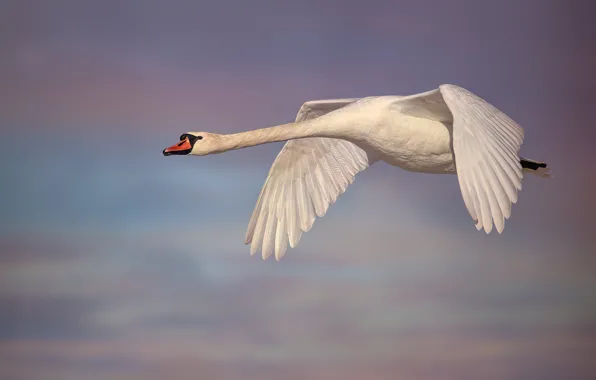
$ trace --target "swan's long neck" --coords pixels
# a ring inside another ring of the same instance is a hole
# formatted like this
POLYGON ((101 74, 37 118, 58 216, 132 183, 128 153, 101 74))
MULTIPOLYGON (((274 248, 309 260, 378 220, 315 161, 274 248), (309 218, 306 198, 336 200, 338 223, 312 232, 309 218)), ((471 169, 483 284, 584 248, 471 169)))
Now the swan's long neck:
POLYGON ((342 131, 335 127, 329 120, 325 123, 321 123, 318 119, 315 119, 306 121, 286 124, 244 132, 233 134, 221 135, 225 142, 222 145, 223 151, 238 149, 269 143, 311 137, 334 137, 338 138, 342 137, 342 131))

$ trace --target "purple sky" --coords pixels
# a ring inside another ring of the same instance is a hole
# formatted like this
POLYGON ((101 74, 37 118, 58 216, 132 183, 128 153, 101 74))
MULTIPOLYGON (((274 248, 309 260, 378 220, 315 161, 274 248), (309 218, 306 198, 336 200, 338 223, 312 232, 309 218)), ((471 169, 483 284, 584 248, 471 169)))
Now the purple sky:
POLYGON ((305 379, 587 379, 596 377, 596 270, 595 129, 592 115, 596 97, 596 30, 593 5, 570 1, 299 1, 34 1, 14 0, 0 4, 0 171, 3 175, 0 229, 0 378, 13 379, 305 379), (381 164, 365 171, 280 263, 251 258, 243 241, 246 225, 265 176, 282 144, 272 144, 205 158, 162 158, 160 151, 188 129, 226 133, 291 122, 302 102, 312 99, 418 93, 443 83, 459 84, 475 92, 517 120, 527 132, 521 155, 550 163, 556 179, 525 178, 523 190, 502 235, 477 233, 465 208, 455 177, 418 175, 381 164))

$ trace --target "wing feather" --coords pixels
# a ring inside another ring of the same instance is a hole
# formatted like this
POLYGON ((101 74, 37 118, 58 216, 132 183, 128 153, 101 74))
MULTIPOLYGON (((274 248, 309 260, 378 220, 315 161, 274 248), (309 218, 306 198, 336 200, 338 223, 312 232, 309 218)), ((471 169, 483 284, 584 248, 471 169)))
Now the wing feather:
MULTIPOLYGON (((256 253, 261 247, 263 260, 274 254, 277 261, 285 255, 288 243, 293 249, 298 244, 303 233, 311 229, 317 217, 323 217, 329 208, 353 181, 356 174, 368 167, 368 156, 364 151, 352 143, 344 140, 329 138, 305 138, 288 141, 278 155, 271 168, 257 201, 247 229, 245 244, 251 243, 251 254, 256 253)), ((355 99, 336 100, 305 103, 298 114, 297 121, 313 118, 342 107, 354 101, 355 99)))
POLYGON ((453 116, 453 147, 455 156, 457 173, 464 201, 472 218, 477 222, 476 227, 490 233, 494 225, 499 233, 503 232, 505 219, 510 217, 512 204, 517 202, 517 191, 521 190, 523 174, 518 153, 523 142, 524 132, 513 120, 493 106, 465 89, 451 85, 443 85, 439 88, 446 104, 453 116))

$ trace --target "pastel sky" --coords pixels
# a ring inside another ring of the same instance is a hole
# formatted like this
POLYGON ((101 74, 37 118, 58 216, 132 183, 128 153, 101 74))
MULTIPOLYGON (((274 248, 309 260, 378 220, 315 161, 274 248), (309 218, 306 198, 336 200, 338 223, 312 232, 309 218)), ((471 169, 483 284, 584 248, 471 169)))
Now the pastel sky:
POLYGON ((13 380, 126 379, 442 379, 587 379, 596 378, 596 202, 593 189, 596 184, 596 130, 592 114, 596 98, 596 26, 591 19, 596 9, 586 2, 546 0, 430 1, 165 1, 6 0, 0 4, 0 197, 0 378, 13 380), (282 144, 276 143, 209 157, 163 157, 160 151, 189 129, 227 133, 291 122, 304 100, 418 93, 445 83, 458 84, 478 94, 517 120, 527 132, 521 155, 550 163, 555 179, 528 178, 503 235, 478 233, 464 206, 455 177, 414 174, 380 164, 365 171, 280 263, 250 257, 243 243, 246 226, 266 174, 282 144))

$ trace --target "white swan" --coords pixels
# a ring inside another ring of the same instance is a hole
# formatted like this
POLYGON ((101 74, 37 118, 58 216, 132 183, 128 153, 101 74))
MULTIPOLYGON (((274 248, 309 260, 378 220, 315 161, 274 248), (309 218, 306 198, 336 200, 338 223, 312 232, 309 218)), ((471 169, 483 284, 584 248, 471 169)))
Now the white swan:
POLYGON ((163 155, 207 155, 266 143, 289 140, 275 159, 258 199, 247 229, 245 243, 251 243, 251 256, 262 246, 262 257, 266 260, 274 251, 277 261, 285 254, 288 241, 292 248, 297 245, 303 233, 311 228, 317 216, 322 217, 329 207, 354 179, 355 175, 377 161, 382 161, 409 171, 439 174, 457 174, 464 202, 478 229, 490 233, 494 224, 500 234, 504 228, 504 220, 510 217, 512 204, 517 202, 517 192, 522 186, 523 171, 528 171, 542 177, 551 177, 545 163, 519 158, 518 153, 525 133, 513 120, 490 104, 467 90, 457 86, 445 84, 434 90, 410 96, 384 96, 355 99, 344 99, 309 101, 300 108, 295 122, 241 133, 223 135, 204 132, 191 132, 181 135, 179 143, 164 150, 163 155))

